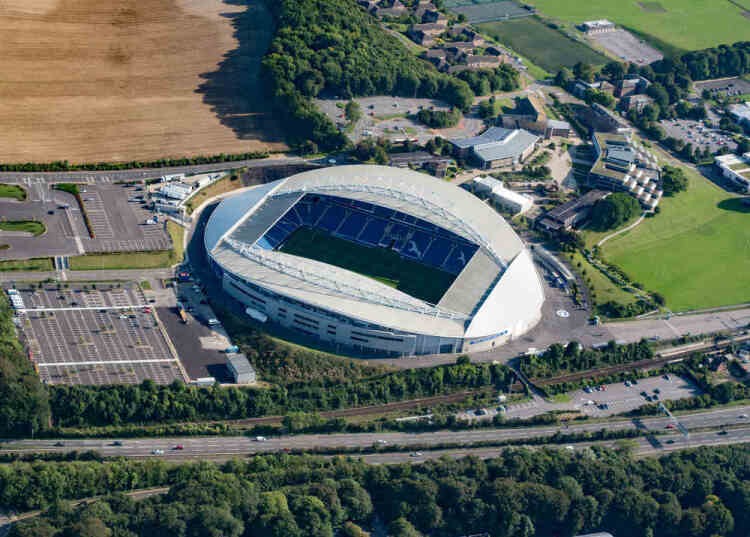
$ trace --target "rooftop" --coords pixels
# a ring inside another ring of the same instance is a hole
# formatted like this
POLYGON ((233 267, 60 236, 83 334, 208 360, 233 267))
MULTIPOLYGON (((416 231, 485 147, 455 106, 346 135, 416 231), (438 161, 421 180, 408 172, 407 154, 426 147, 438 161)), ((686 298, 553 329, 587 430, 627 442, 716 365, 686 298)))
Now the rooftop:
POLYGON ((539 140, 539 136, 533 134, 523 129, 518 129, 499 141, 473 145, 473 150, 477 157, 485 161, 501 160, 514 157, 519 155, 539 140))
POLYGON ((499 127, 491 127, 483 133, 474 137, 450 140, 451 143, 457 147, 463 149, 472 147, 476 145, 502 141, 509 137, 514 131, 512 130, 499 127))
POLYGON ((737 117, 743 120, 750 121, 750 102, 744 102, 746 103, 735 104, 730 107, 730 112, 737 117))
POLYGON ((582 196, 558 206, 548 212, 543 216, 558 221, 564 221, 571 216, 584 208, 594 204, 597 201, 606 197, 609 193, 598 190, 591 190, 582 196))

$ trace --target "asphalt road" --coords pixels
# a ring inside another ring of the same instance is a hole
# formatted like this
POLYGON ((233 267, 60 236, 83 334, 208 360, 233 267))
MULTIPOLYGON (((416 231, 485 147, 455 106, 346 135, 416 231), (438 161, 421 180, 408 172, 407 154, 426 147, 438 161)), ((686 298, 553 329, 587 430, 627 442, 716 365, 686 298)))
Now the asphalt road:
MULTIPOLYGON (((229 437, 211 436, 176 438, 155 438, 121 439, 123 446, 113 446, 114 439, 48 440, 15 440, 3 442, 0 453, 10 451, 36 452, 40 451, 59 452, 94 450, 105 456, 150 457, 155 449, 163 450, 168 458, 190 458, 245 455, 250 453, 273 452, 288 449, 367 447, 384 440, 384 450, 390 445, 415 446, 446 443, 472 443, 486 441, 497 442, 554 435, 558 432, 565 433, 594 432, 604 428, 611 430, 641 429, 645 431, 663 431, 670 422, 667 417, 614 420, 605 422, 576 424, 568 426, 504 428, 463 431, 449 430, 425 433, 374 433, 283 436, 260 442, 245 436, 229 437), (173 449, 178 445, 183 446, 181 450, 173 449), (54 446, 61 441, 64 446, 54 446)), ((750 420, 739 416, 750 412, 750 405, 720 409, 701 413, 686 414, 680 417, 680 422, 689 429, 735 425, 744 426, 750 436, 750 420)))

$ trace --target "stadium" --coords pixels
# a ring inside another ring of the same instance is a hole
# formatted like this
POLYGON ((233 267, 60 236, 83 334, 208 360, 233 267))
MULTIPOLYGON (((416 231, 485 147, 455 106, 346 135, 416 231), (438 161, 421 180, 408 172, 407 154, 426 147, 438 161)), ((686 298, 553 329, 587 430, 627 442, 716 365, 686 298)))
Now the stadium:
POLYGON ((204 243, 211 266, 221 280, 224 291, 249 307, 247 313, 257 319, 267 318, 297 333, 329 343, 383 356, 396 356, 481 351, 500 345, 530 330, 540 319, 544 296, 540 279, 528 250, 502 217, 476 197, 462 189, 428 175, 404 169, 370 165, 330 167, 308 171, 250 189, 225 199, 214 211, 205 228, 204 243))

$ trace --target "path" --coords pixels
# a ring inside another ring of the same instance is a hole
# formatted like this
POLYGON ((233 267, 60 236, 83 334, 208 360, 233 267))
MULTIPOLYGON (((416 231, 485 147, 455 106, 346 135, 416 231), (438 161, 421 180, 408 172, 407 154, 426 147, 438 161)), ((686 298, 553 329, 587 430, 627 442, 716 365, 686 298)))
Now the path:
POLYGON ((600 246, 612 238, 616 236, 626 232, 634 228, 640 224, 644 219, 646 215, 646 212, 643 212, 639 218, 635 222, 630 225, 611 234, 601 239, 595 246, 600 246))

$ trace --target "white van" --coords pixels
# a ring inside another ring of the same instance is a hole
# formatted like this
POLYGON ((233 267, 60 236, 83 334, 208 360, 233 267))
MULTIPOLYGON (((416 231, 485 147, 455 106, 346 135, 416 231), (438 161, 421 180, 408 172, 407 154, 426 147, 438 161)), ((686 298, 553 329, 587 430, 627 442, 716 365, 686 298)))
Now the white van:
POLYGON ((207 322, 210 326, 218 325, 221 323, 215 318, 209 318, 207 322))

